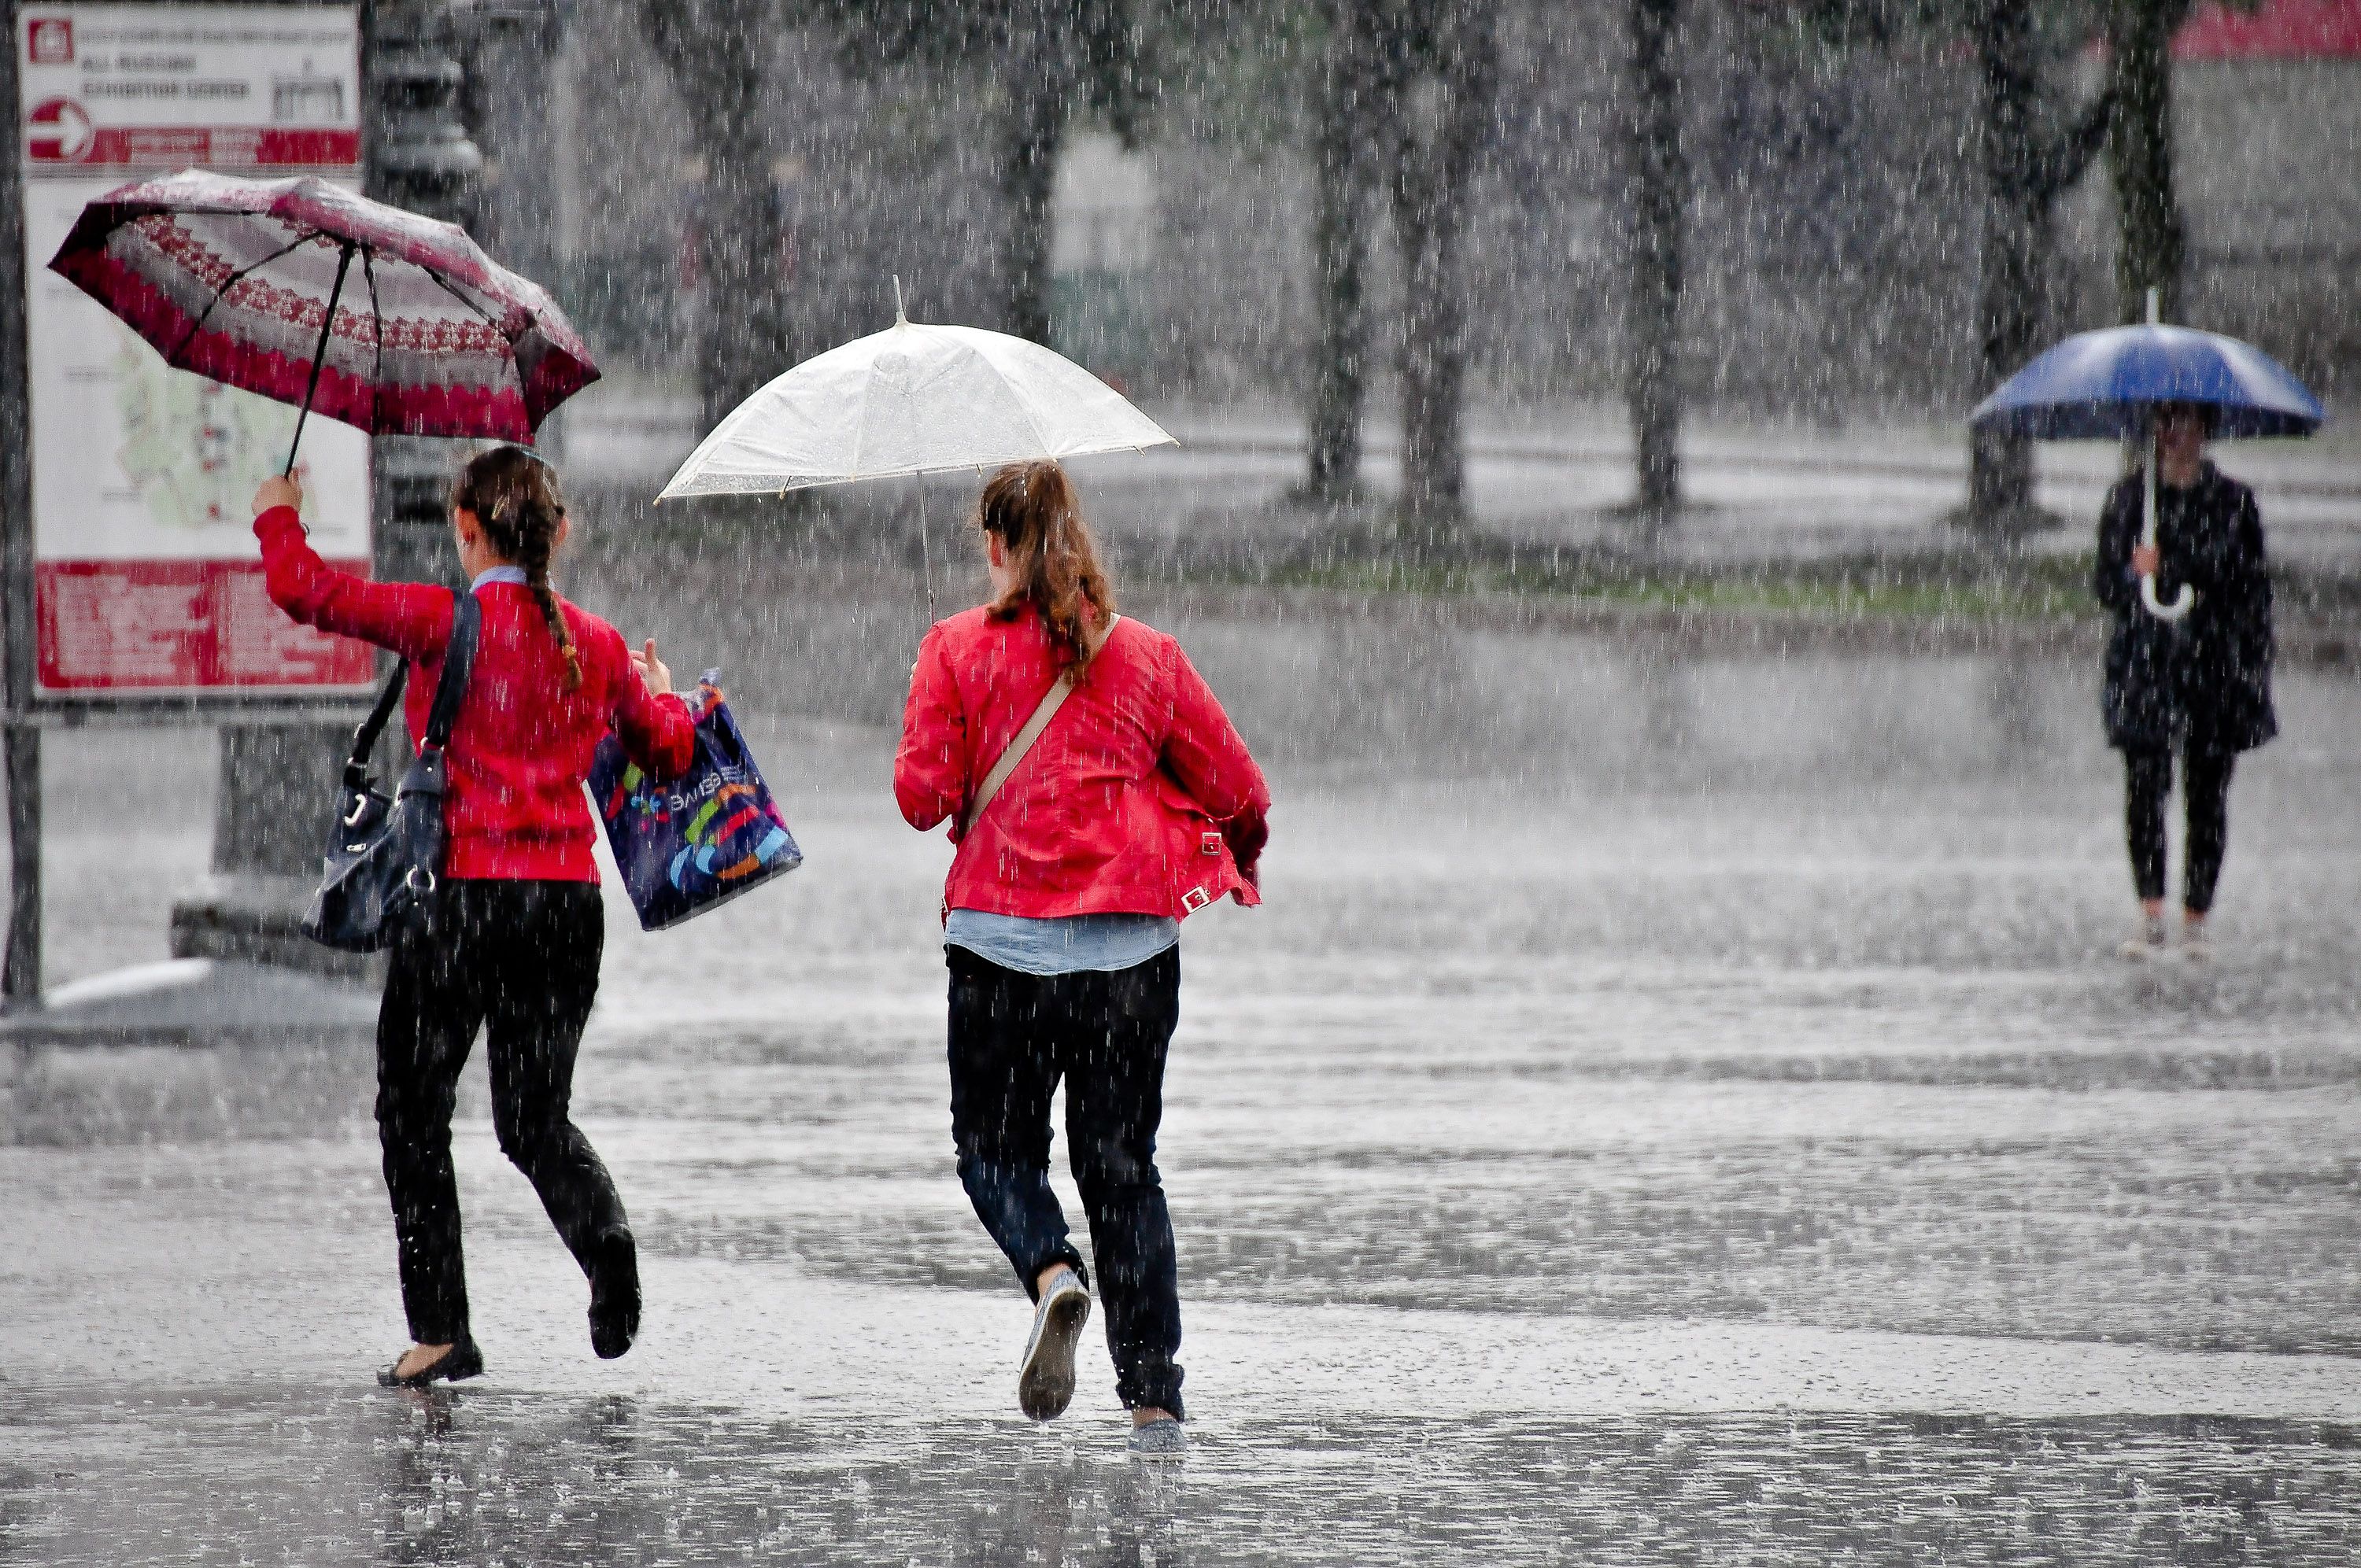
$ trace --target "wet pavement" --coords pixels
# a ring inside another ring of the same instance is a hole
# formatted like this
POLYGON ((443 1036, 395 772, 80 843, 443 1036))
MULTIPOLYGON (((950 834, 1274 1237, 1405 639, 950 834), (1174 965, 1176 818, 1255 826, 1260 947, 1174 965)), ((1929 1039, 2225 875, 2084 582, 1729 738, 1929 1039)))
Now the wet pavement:
MULTIPOLYGON (((641 936, 618 905, 576 1102, 642 1233, 651 1301, 642 1347, 614 1365, 588 1354, 583 1285, 490 1137, 480 1064, 464 1080, 458 1145, 483 1380, 422 1397, 368 1386, 402 1338, 361 1051, 325 1044, 202 1049, 9 1047, 0 1090, 0 1563, 2350 1563, 2361 1552, 2360 915, 2361 682, 2290 671, 2279 691, 2287 737, 2241 767, 2213 965, 2125 966, 2118 774, 2096 739, 2092 674, 2079 663, 1960 656, 1684 657, 1593 638, 1174 612, 1144 595, 1135 609, 1180 633, 1270 763, 1279 800, 1263 908, 1191 920, 1161 1158, 1180 1234, 1194 1452, 1177 1468, 1129 1461, 1105 1359, 1093 1344, 1073 1412, 1035 1431, 1013 1409, 1025 1300, 970 1214, 950 1168, 934 911, 945 846, 903 829, 884 792, 892 740, 855 694, 834 718, 748 717, 810 859, 788 882, 668 935, 641 936)), ((137 773, 203 773, 196 741, 92 734, 53 740, 49 767, 93 784, 62 795, 52 867, 137 854, 137 886, 53 872, 54 981, 161 955, 162 909, 204 841, 135 811, 137 773)), ((662 627, 675 667, 693 664, 694 608, 662 627)), ((789 639, 748 689, 787 690, 789 639)))

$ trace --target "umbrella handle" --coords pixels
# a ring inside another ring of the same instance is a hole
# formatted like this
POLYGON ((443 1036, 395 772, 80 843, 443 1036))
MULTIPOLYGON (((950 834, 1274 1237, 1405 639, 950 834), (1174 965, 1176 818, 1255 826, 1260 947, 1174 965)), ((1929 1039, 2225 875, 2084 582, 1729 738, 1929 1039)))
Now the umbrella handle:
POLYGON ((2196 596, 2193 587, 2184 583, 2178 587, 2175 598, 2169 601, 2160 600, 2157 591, 2155 576, 2144 574, 2140 579, 2140 596, 2142 604, 2148 613, 2164 621, 2175 622, 2184 618, 2193 609, 2196 596))
POLYGON ((339 264, 327 304, 306 388, 282 476, 291 476, 295 463, 302 432, 321 376, 335 314, 356 248, 354 245, 347 243, 341 247, 339 264))
MULTIPOLYGON (((2157 549, 2158 532, 2158 471, 2160 450, 2152 411, 2149 415, 2149 436, 2144 480, 2144 510, 2141 544, 2147 549, 2157 549)), ((2159 600, 2153 574, 2143 574, 2140 578, 2140 600, 2148 613, 2169 623, 2181 620, 2195 606, 2195 591, 2189 584, 2179 585, 2174 600, 2159 600)), ((2149 290, 2150 320, 2154 321, 2157 305, 2157 291, 2149 290)))

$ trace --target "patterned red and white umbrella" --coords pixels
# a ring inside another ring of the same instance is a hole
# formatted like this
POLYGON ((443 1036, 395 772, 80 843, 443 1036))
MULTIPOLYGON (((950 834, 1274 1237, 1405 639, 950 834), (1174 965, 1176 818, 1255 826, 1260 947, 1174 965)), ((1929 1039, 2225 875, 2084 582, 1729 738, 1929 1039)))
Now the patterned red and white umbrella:
POLYGON ((49 265, 132 326, 173 366, 379 433, 490 438, 527 443, 553 408, 599 375, 577 333, 542 287, 493 263, 460 227, 366 199, 316 178, 258 180, 187 170, 124 186, 89 203, 49 265))

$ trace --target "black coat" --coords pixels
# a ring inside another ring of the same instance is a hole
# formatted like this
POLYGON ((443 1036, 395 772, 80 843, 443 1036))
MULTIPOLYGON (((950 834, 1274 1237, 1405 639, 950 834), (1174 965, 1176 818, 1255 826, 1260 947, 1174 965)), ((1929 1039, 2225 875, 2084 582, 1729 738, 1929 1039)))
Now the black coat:
POLYGON ((2125 751, 2192 750, 2231 753, 2258 747, 2279 732, 2269 685, 2274 650, 2271 588, 2258 510, 2250 488, 2224 476, 2208 460, 2191 488, 2160 488, 2158 496, 2159 598, 2170 602, 2180 583, 2196 588, 2195 609, 2178 623, 2168 623, 2146 611, 2129 562, 2142 527, 2144 475, 2136 471, 2115 485, 2106 499, 2099 527, 2092 589, 2114 620, 2105 655, 2103 710, 2110 744, 2125 751))

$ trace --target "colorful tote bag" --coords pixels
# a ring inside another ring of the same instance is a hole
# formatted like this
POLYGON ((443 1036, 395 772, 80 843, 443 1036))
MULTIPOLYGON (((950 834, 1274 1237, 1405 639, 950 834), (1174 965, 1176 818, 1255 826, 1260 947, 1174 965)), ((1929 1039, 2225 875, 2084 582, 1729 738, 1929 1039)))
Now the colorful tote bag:
POLYGON ((678 924, 796 868, 803 858, 724 698, 717 670, 706 672, 690 704, 695 719, 696 757, 682 778, 660 784, 630 762, 614 734, 602 739, 594 758, 588 780, 614 854, 644 930, 656 930, 678 924))

